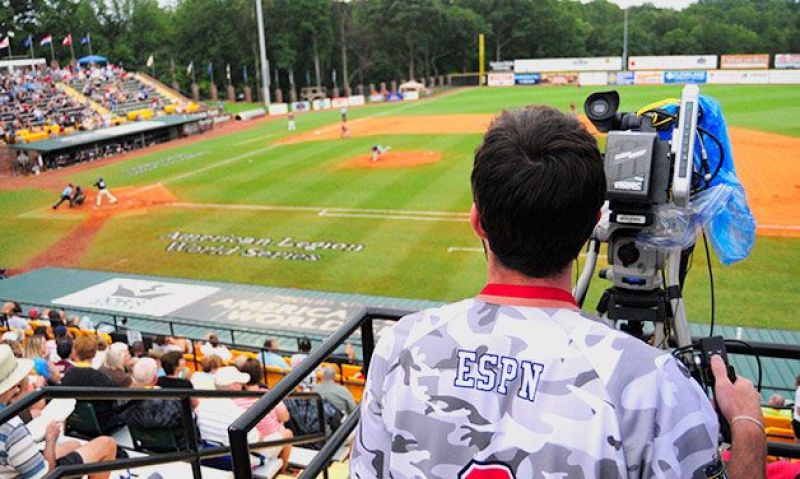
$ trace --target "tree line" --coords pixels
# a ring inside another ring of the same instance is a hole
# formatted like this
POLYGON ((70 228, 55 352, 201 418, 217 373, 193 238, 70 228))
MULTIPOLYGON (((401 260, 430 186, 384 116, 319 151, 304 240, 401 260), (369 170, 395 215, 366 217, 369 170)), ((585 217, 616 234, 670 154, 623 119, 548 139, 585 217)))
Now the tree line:
MULTIPOLYGON (((585 4, 574 0, 263 0, 270 82, 283 88, 317 85, 343 87, 345 73, 349 85, 476 71, 478 33, 486 34, 486 62, 519 58, 622 55, 624 10, 607 0, 595 0, 585 4)), ((229 64, 232 83, 241 88, 245 84, 256 87, 258 47, 254 0, 176 0, 170 4, 156 0, 0 0, 0 35, 13 31, 12 48, 15 57, 30 54, 21 44, 31 34, 36 56, 50 57, 49 47, 39 47, 40 38, 52 34, 56 59, 63 64, 69 61, 70 53, 60 42, 68 33, 72 33, 76 55, 87 54, 86 47, 76 40, 90 34, 93 52, 127 68, 148 71, 147 60, 153 55, 155 76, 170 84, 173 78, 187 90, 193 75, 204 90, 210 84, 209 63, 217 86, 227 84, 226 69, 229 64), (191 61, 195 71, 186 70, 191 61)), ((701 0, 681 11, 657 8, 650 5, 629 8, 629 55, 757 53, 800 52, 800 3, 794 0, 701 0)))

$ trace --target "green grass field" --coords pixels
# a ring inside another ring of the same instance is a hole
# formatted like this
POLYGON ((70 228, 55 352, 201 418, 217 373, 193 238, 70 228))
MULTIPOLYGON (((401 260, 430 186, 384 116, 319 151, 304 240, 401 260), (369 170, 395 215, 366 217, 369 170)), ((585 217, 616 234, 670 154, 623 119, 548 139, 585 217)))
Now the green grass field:
MULTIPOLYGON (((393 135, 280 145, 275 142, 287 135, 285 119, 276 119, 251 130, 173 148, 68 177, 85 186, 102 174, 113 188, 162 183, 181 204, 116 215, 105 224, 79 263, 84 268, 411 298, 454 300, 474 294, 485 282, 485 261, 465 219, 470 203, 469 179, 472 155, 481 138, 479 134, 393 135), (393 150, 426 150, 442 152, 444 158, 436 164, 405 169, 363 170, 339 168, 349 158, 365 154, 374 143, 391 145, 393 150), (230 243, 204 241, 196 244, 206 249, 182 250, 167 238, 175 232, 252 237, 254 241, 229 254, 230 243), (264 251, 285 253, 280 257, 257 256, 264 251)), ((786 313, 800 308, 800 291, 798 287, 800 240, 759 237, 751 258, 727 268, 714 261, 718 322, 728 324, 799 330, 800 324, 786 313)), ((492 113, 529 104, 545 103, 566 109, 571 102, 581 106, 586 95, 601 88, 549 87, 461 90, 426 101, 351 109, 350 118, 469 113, 492 113)), ((0 236, 0 266, 21 268, 34 256, 80 225, 80 217, 54 216, 41 209, 58 196, 53 191, 30 190, 0 191, 0 206, 6 223, 5 235, 0 236)), ((702 86, 701 92, 718 98, 731 125, 800 137, 800 90, 795 86, 757 86, 702 86)), ((698 248, 686 289, 690 321, 705 322, 709 317, 708 280, 702 246, 698 248)), ((680 95, 679 86, 619 87, 623 109, 635 109, 653 101, 680 95)), ((298 133, 338 122, 338 111, 299 115, 298 133)), ((606 283, 595 280, 587 305, 592 309, 606 283)))

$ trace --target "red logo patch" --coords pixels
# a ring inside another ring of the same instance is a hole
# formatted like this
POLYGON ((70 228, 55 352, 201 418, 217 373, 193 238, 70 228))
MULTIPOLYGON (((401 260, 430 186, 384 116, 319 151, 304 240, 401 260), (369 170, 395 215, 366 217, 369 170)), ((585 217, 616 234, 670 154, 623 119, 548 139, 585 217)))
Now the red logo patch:
POLYGON ((493 462, 491 463, 484 463, 472 461, 463 469, 459 475, 459 479, 515 479, 512 470, 505 464, 493 462))

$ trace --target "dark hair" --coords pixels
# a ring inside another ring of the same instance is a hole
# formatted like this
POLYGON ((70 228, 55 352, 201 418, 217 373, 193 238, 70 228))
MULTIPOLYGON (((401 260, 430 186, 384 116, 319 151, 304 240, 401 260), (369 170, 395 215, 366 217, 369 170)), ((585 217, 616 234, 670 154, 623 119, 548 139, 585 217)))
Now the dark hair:
POLYGON ((73 340, 67 336, 56 339, 56 351, 59 357, 63 360, 65 360, 69 358, 72 352, 73 340))
POLYGON ((300 352, 306 353, 310 351, 311 349, 311 342, 309 338, 303 337, 298 340, 298 347, 300 352))
POLYGON ((13 302, 13 313, 16 314, 20 314, 22 313, 22 309, 18 302, 13 302))
POLYGON ((177 369, 183 354, 177 351, 171 351, 162 355, 160 359, 162 368, 167 376, 173 375, 177 369))
POLYGON ((39 326, 34 329, 33 334, 35 336, 41 336, 45 338, 46 340, 47 336, 47 328, 44 326, 39 326))
POLYGON ((258 384, 262 381, 263 377, 263 371, 261 363, 258 359, 252 358, 248 358, 239 368, 240 372, 248 374, 250 379, 246 385, 253 385, 258 384))
POLYGON ((492 123, 476 153, 471 179, 474 200, 492 252, 504 266, 530 277, 546 277, 559 273, 575 258, 595 227, 605 195, 605 178, 603 164, 595 139, 578 120, 551 107, 535 106, 519 110, 504 112, 492 123))
POLYGON ((48 313, 48 318, 51 322, 52 327, 52 323, 56 322, 61 323, 61 319, 60 314, 56 311, 51 309, 48 313))
POLYGON ((217 335, 215 334, 210 334, 208 337, 208 341, 211 345, 213 347, 217 347, 219 344, 219 339, 217 335))
MULTIPOLYGON (((277 340, 273 338, 269 338, 265 340, 264 344, 264 348, 271 350, 273 349, 273 343, 277 343, 277 340)), ((278 347, 274 348, 277 349, 277 348, 278 347)))

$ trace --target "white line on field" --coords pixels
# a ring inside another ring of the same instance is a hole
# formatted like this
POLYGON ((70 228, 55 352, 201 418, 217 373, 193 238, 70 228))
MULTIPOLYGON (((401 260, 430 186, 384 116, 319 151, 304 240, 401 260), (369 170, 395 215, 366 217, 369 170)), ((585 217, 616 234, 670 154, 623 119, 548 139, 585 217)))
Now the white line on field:
POLYGON ((258 137, 242 141, 236 143, 236 146, 254 143, 261 141, 263 141, 273 136, 274 135, 270 134, 268 135, 260 136, 258 137))
POLYGON ((376 219, 446 222, 469 222, 469 213, 438 211, 394 210, 378 209, 334 208, 327 207, 299 206, 267 205, 231 204, 197 203, 177 202, 170 205, 181 208, 198 209, 219 209, 253 211, 287 211, 310 212, 322 217, 342 217, 376 219))
POLYGON ((238 155, 228 159, 194 170, 162 180, 162 183, 167 183, 177 181, 211 169, 217 168, 228 164, 266 152, 278 145, 269 145, 269 146, 238 155))

